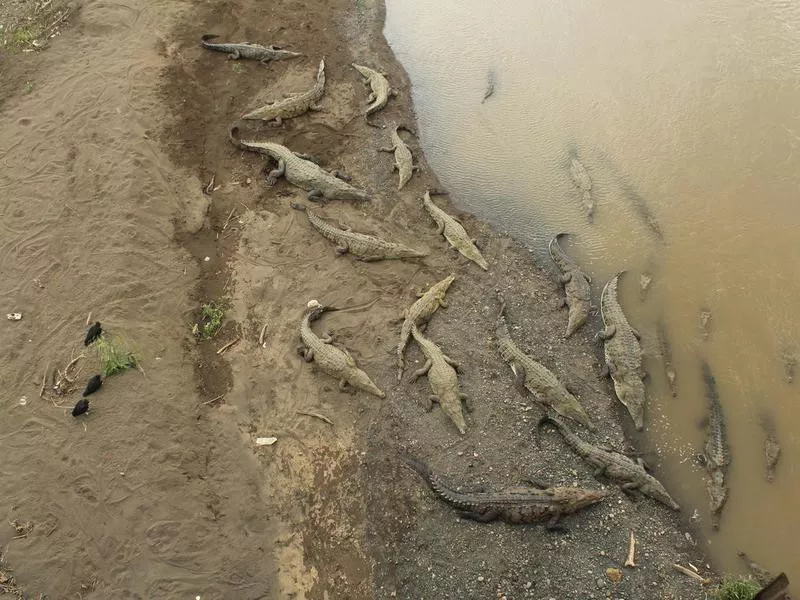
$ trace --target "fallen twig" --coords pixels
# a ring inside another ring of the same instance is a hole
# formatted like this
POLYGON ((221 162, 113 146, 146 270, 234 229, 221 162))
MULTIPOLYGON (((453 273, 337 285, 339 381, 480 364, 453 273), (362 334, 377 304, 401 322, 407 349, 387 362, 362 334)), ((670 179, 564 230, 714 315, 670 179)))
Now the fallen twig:
POLYGON ((215 179, 215 174, 212 174, 211 178, 208 184, 204 187, 203 192, 207 195, 211 195, 215 188, 214 189, 215 179))
POLYGON ((87 317, 86 322, 86 326, 88 326, 90 324, 92 316, 92 312, 90 311, 87 317))
POLYGON ((42 381, 40 389, 39 396, 41 398, 43 397, 45 388, 46 386, 47 377, 49 369, 49 363, 48 363, 45 369, 42 377, 42 381))
POLYGON ((226 351, 231 347, 240 341, 242 339, 239 337, 219 348, 216 353, 219 355, 223 354, 226 351))
POLYGON ((201 406, 205 405, 209 405, 214 403, 224 398, 224 394, 222 394, 210 400, 201 403, 201 406))
POLYGON ((675 563, 673 565, 674 570, 682 573, 698 581, 704 585, 711 584, 712 580, 701 576, 693 571, 679 564, 675 563))
POLYGON ((265 322, 261 329, 258 342, 260 347, 265 347, 264 341, 265 333, 269 322, 265 322))
POLYGON ((333 426, 335 424, 330 419, 318 413, 305 411, 296 411, 296 414, 303 415, 319 419, 333 426))
POLYGON ((225 231, 234 213, 235 209, 235 208, 236 207, 232 208, 223 226, 221 231, 225 231))
POLYGON ((631 529, 630 533, 628 553, 624 566, 627 567, 633 568, 637 566, 635 563, 635 550, 636 542, 633 531, 631 529))

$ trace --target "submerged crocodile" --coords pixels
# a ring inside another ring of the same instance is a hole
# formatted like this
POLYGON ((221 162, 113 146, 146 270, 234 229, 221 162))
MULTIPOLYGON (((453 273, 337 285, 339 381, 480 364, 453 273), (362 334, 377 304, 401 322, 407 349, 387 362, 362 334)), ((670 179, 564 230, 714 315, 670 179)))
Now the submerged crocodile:
POLYGON ((389 152, 394 152, 394 161, 393 170, 397 169, 399 176, 398 190, 401 190, 411 178, 414 170, 419 169, 413 163, 413 158, 411 153, 407 146, 399 135, 398 131, 402 126, 396 125, 393 130, 391 135, 391 139, 393 146, 390 148, 382 148, 378 151, 389 152))
POLYGON ((727 440, 726 427, 717 389, 716 382, 708 364, 703 360, 702 365, 702 376, 705 383, 709 414, 703 451, 703 457, 709 477, 707 484, 712 522, 712 527, 718 530, 720 515, 728 496, 728 491, 725 479, 730 461, 730 450, 727 440))
POLYGON ((597 336, 604 341, 605 367, 613 380, 615 391, 618 398, 627 409, 637 429, 642 431, 644 424, 645 388, 642 379, 642 351, 639 341, 640 336, 636 330, 631 327, 619 304, 617 290, 620 272, 605 284, 601 298, 601 313, 605 328, 597 336))
POLYGON ((202 46, 210 50, 228 53, 229 59, 236 60, 241 58, 258 60, 264 64, 270 61, 289 59, 302 56, 302 54, 285 50, 275 45, 265 46, 258 44, 245 42, 237 43, 212 43, 209 41, 218 37, 217 35, 211 34, 202 35, 202 46))
POLYGON ((568 306, 569 311, 568 322, 565 337, 569 337, 587 321, 591 308, 591 294, 589 277, 581 271, 577 264, 568 256, 560 246, 558 242, 559 237, 568 235, 564 233, 559 233, 548 243, 549 254, 561 273, 560 280, 564 287, 566 297, 563 303, 568 306))
POLYGON ((462 401, 466 404, 467 410, 470 410, 470 405, 466 396, 460 392, 457 372, 458 364, 442 352, 440 348, 430 340, 422 336, 416 325, 412 325, 411 332, 414 339, 420 347, 426 359, 426 363, 422 368, 414 372, 411 379, 414 381, 421 376, 427 374, 429 383, 434 395, 427 400, 425 407, 428 412, 432 409, 432 402, 438 402, 442 410, 451 420, 462 435, 466 432, 466 426, 462 410, 462 401))
POLYGON ((591 193, 592 187, 592 181, 585 168, 579 161, 576 156, 572 156, 570 162, 569 170, 573 183, 581 194, 582 201, 586 209, 588 218, 591 222, 593 216, 594 204, 591 193))
POLYGON ((283 119, 295 117, 303 114, 310 110, 318 110, 317 103, 323 96, 325 83, 325 65, 323 59, 320 63, 315 84, 307 91, 266 105, 245 114, 240 118, 253 120, 274 121, 276 125, 280 126, 283 119))
POLYGON ((458 510, 461 517, 484 523, 499 520, 514 524, 523 524, 545 522, 548 530, 558 529, 561 517, 576 512, 600 502, 612 494, 608 491, 584 489, 573 487, 554 487, 543 489, 532 487, 510 487, 495 491, 466 493, 458 492, 446 485, 440 477, 431 471, 429 467, 416 459, 404 457, 405 462, 422 476, 433 492, 440 498, 458 510))
POLYGON ((509 364, 516 378, 517 387, 522 390, 527 389, 543 404, 550 407, 562 416, 569 418, 583 425, 591 430, 595 429, 589 418, 580 403, 566 388, 550 370, 524 353, 514 342, 510 336, 504 314, 505 304, 500 297, 501 306, 497 319, 496 329, 497 347, 502 359, 509 364))
POLYGON ((324 372, 339 380, 339 389, 344 389, 345 384, 370 393, 381 398, 385 397, 385 393, 376 386, 365 372, 358 368, 355 361, 347 350, 333 345, 331 337, 321 338, 316 335, 311 328, 310 323, 318 318, 324 311, 332 309, 311 301, 308 309, 301 321, 299 333, 302 344, 297 350, 304 358, 306 362, 314 361, 324 372))
POLYGON ((773 419, 768 413, 763 412, 760 417, 760 421, 761 427, 765 436, 764 441, 764 453, 767 482, 774 482, 775 472, 781 454, 781 447, 777 440, 776 429, 773 419))
POLYGON ((398 381, 401 381, 404 369, 404 360, 403 355, 414 325, 424 327, 432 316, 440 306, 446 308, 445 296, 448 289, 455 279, 453 274, 433 286, 423 294, 419 298, 410 308, 404 311, 404 320, 401 330, 400 341, 397 348, 398 374, 398 381))
POLYGON ((679 506, 669 494, 661 483, 646 471, 644 466, 621 453, 600 448, 585 441, 576 434, 564 423, 555 417, 551 416, 546 416, 539 421, 539 427, 545 423, 551 423, 558 429, 566 443, 589 464, 596 468, 593 476, 598 477, 602 475, 620 483, 623 491, 637 490, 644 495, 648 496, 675 510, 679 510, 679 506))
POLYGON ((306 212, 310 224, 326 238, 338 245, 336 249, 339 254, 349 253, 365 262, 392 259, 415 258, 426 257, 428 253, 413 249, 398 243, 390 242, 377 237, 338 228, 328 223, 304 205, 292 202, 292 208, 306 212))
POLYGON ((436 223, 438 227, 438 233, 444 236, 451 246, 457 250, 464 256, 477 264, 484 270, 488 270, 488 264, 478 249, 475 244, 475 240, 470 237, 460 222, 455 218, 448 214, 432 202, 430 195, 430 191, 426 191, 423 200, 424 206, 436 223))
POLYGON ((292 184, 308 192, 308 198, 314 202, 322 198, 345 200, 369 200, 368 195, 363 191, 355 188, 333 174, 323 169, 312 161, 282 145, 271 142, 245 141, 237 139, 238 127, 233 127, 229 133, 229 139, 236 146, 242 149, 261 153, 273 159, 278 163, 278 167, 270 172, 267 178, 268 185, 274 185, 279 177, 283 176, 292 184))
POLYGON ((673 397, 677 397, 677 374, 672 362, 672 349, 667 334, 666 327, 663 320, 659 319, 657 326, 657 335, 660 355, 663 361, 665 374, 673 397))
POLYGON ((363 76, 365 85, 370 85, 371 91, 367 101, 369 105, 366 110, 365 115, 367 116, 381 109, 387 104, 389 96, 396 96, 396 91, 391 88, 387 79, 384 74, 371 68, 353 63, 352 66, 363 76))

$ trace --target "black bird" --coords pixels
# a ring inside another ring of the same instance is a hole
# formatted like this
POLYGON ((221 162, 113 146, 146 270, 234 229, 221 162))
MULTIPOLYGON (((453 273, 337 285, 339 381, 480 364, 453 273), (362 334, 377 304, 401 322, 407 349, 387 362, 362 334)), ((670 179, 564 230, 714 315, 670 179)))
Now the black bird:
POLYGON ((103 332, 100 322, 96 322, 89 327, 86 333, 85 340, 85 346, 87 346, 94 342, 103 332))
POLYGON ((85 389, 83 392, 82 396, 87 396, 97 391, 101 387, 102 383, 102 379, 100 375, 96 375, 89 380, 85 389))
POLYGON ((72 411, 73 418, 88 412, 89 406, 89 401, 85 398, 81 398, 76 404, 72 411))

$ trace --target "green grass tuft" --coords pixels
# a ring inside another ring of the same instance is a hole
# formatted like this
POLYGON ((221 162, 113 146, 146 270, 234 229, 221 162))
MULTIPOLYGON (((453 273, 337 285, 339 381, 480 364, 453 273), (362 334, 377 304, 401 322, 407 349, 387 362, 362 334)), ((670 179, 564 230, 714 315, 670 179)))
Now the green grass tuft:
POLYGON ((12 44, 19 48, 29 45, 34 41, 36 37, 32 30, 26 27, 20 27, 13 32, 12 37, 12 44))
POLYGON ((232 61, 231 67, 233 72, 237 74, 243 73, 245 71, 244 67, 240 62, 236 61, 232 61))
POLYGON ((714 592, 714 600, 752 600, 760 590, 762 588, 757 583, 749 579, 726 578, 714 592))
POLYGON ((194 335, 199 335, 207 339, 213 338, 221 326, 226 314, 227 304, 226 300, 216 300, 202 305, 200 323, 195 325, 193 329, 194 335))
POLYGON ((137 367, 137 359, 126 343, 119 337, 111 334, 105 333, 93 344, 98 355, 102 373, 104 378, 125 370, 137 367))

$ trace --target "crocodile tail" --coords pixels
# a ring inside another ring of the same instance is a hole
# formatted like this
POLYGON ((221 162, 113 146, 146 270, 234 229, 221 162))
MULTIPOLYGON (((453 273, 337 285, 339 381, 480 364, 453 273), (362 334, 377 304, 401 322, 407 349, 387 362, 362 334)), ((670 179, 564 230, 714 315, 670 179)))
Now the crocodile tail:
POLYGON ((290 202, 290 205, 292 209, 303 211, 307 211, 307 206, 299 203, 294 202, 290 202))
POLYGON ((409 455, 402 455, 401 457, 405 463, 423 477, 429 485, 433 485, 432 480, 432 471, 428 466, 421 461, 409 455))

